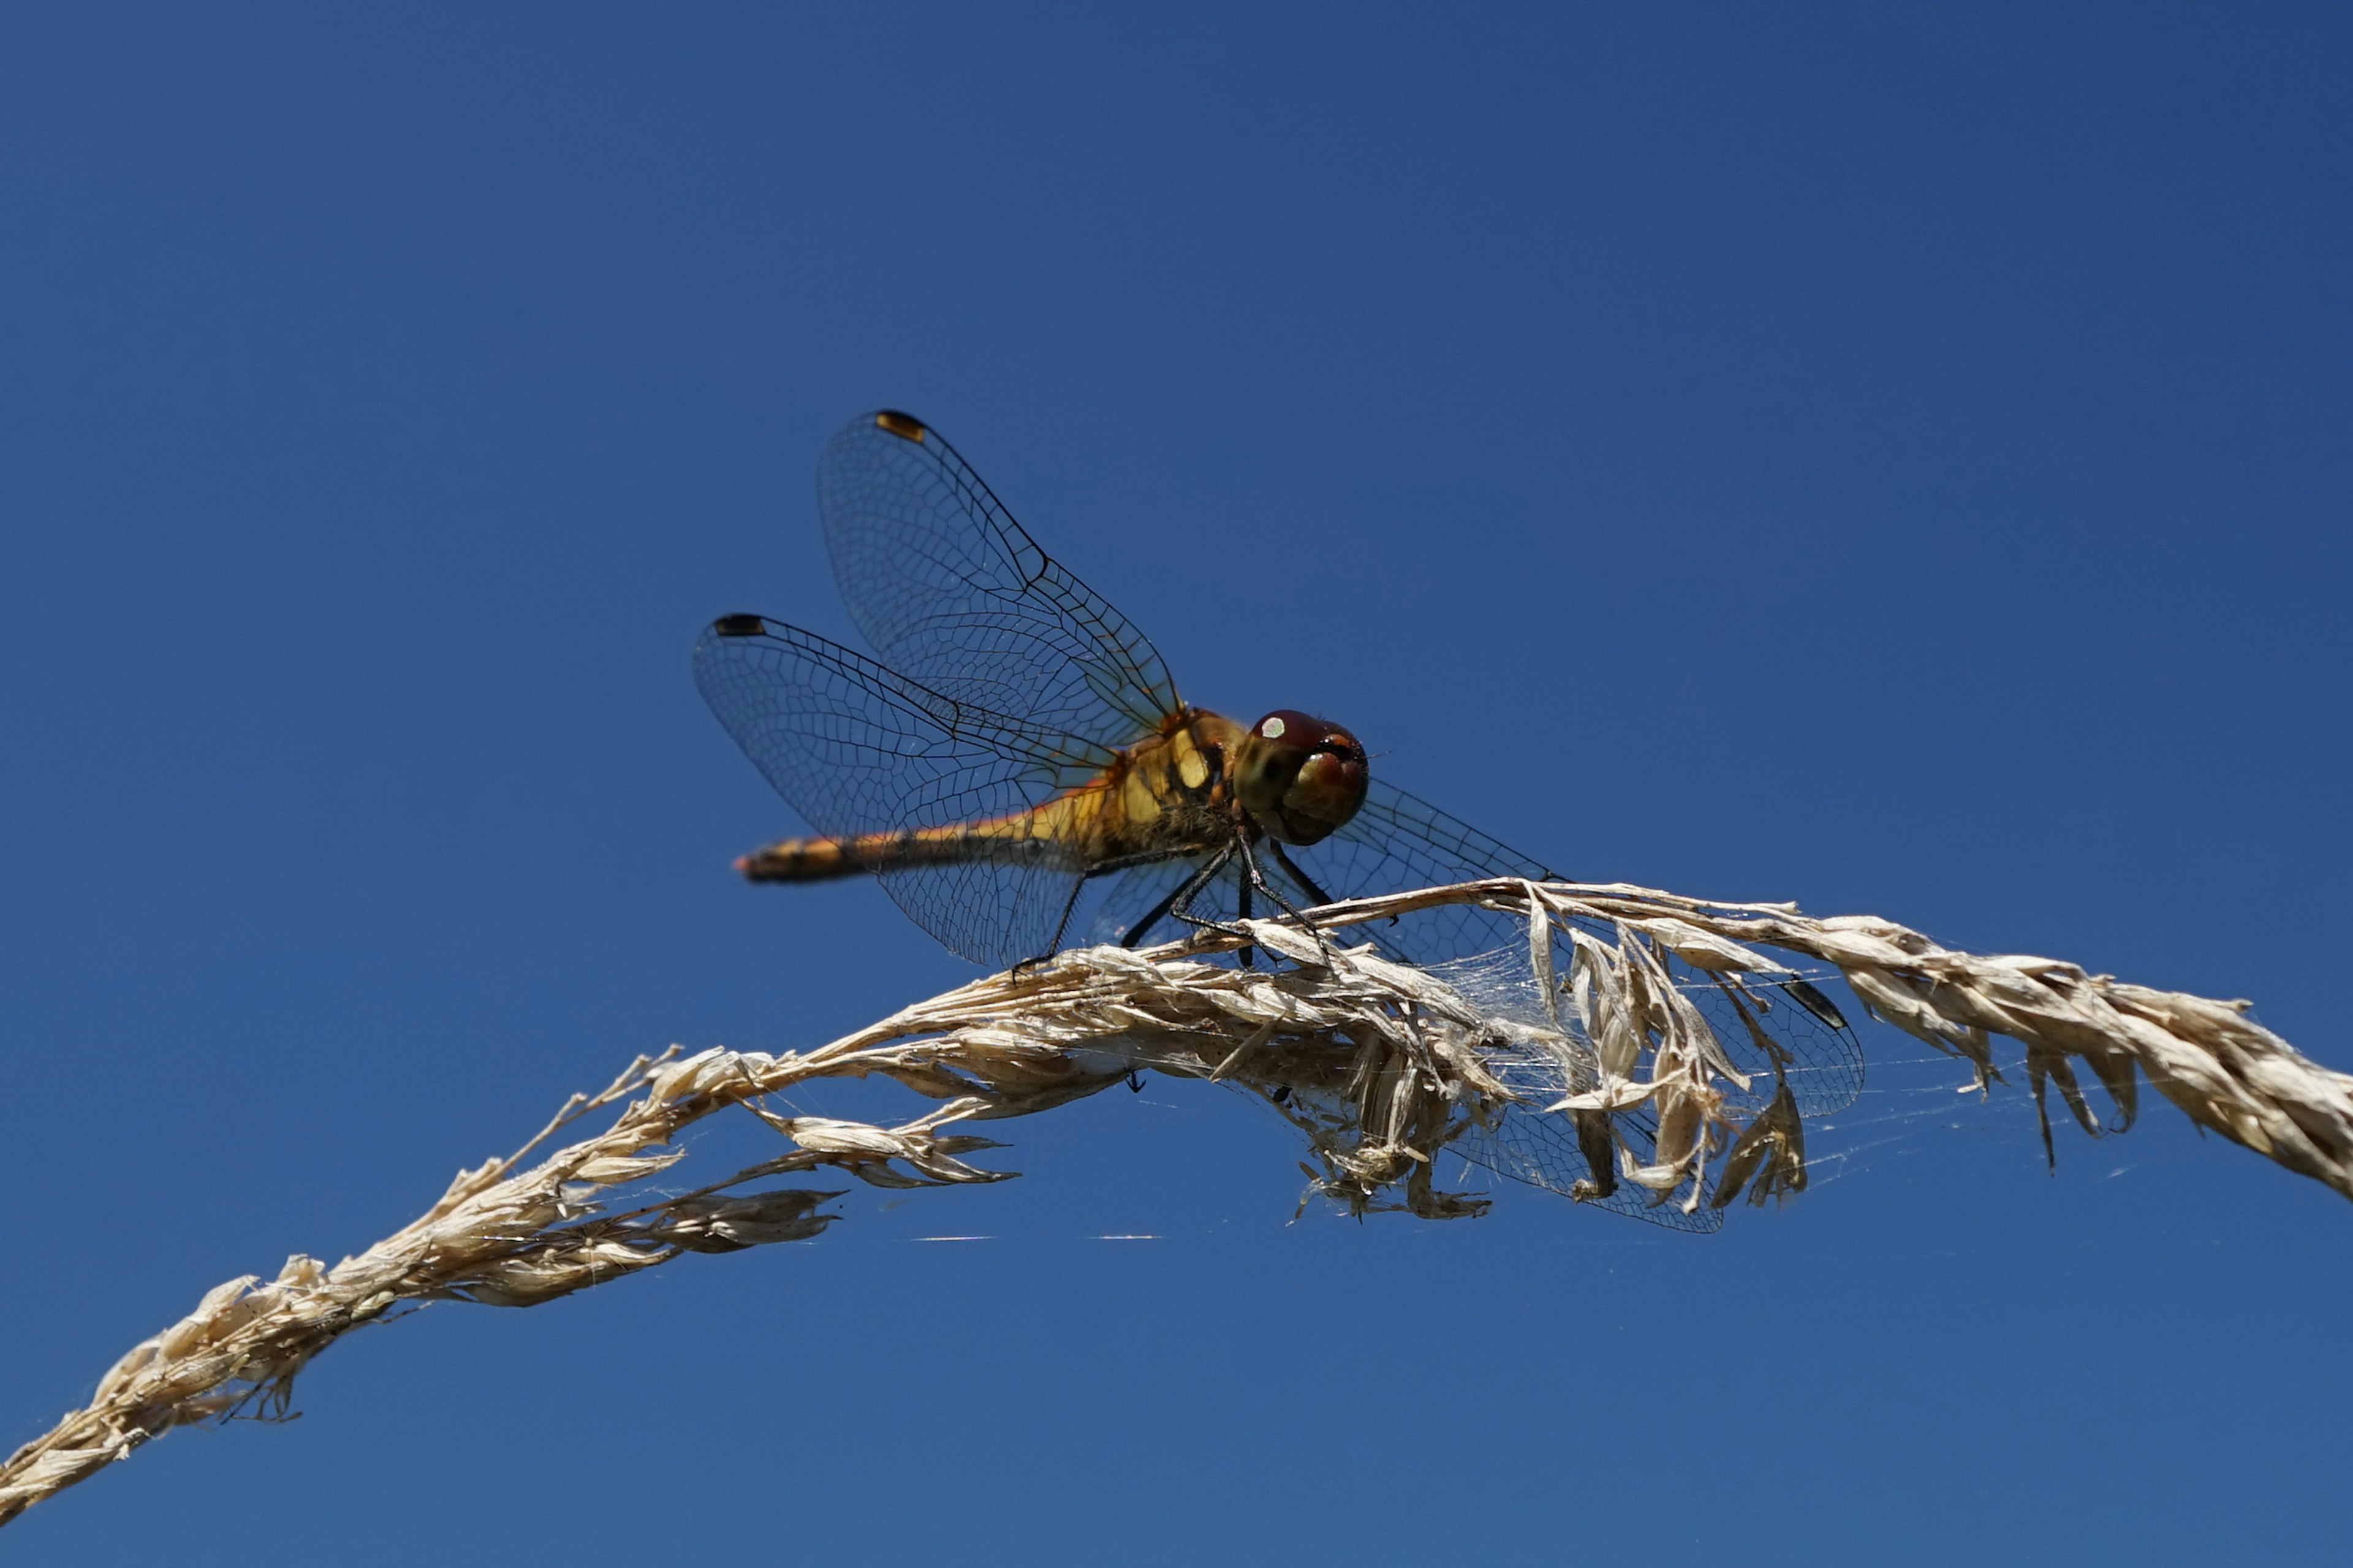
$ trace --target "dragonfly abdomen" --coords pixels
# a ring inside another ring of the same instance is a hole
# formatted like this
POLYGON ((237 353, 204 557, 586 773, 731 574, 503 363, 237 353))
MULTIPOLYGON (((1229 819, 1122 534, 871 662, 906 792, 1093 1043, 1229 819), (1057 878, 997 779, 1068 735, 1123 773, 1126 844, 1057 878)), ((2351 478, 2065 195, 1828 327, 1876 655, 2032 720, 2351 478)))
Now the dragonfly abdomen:
POLYGON ((790 882, 825 880, 866 874, 871 867, 857 856, 854 847, 860 841, 808 837, 782 840, 737 858, 734 868, 749 880, 758 882, 790 882))
POLYGON ((1086 846, 1075 837, 1066 813, 1049 809, 951 826, 843 838, 805 837, 779 841, 739 858, 734 866, 749 880, 762 882, 818 881, 926 867, 960 864, 1047 865, 1076 869, 1089 861, 1086 846))

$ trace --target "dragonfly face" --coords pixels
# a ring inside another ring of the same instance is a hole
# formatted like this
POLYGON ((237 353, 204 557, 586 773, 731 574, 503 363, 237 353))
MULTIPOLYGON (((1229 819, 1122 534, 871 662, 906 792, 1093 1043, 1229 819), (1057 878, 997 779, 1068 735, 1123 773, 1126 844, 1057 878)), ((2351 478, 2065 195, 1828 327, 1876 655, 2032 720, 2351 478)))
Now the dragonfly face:
POLYGON ((1259 721, 1242 740, 1235 763, 1235 790, 1240 803, 1270 836, 1285 844, 1304 847, 1318 843, 1353 818, 1365 802, 1368 780, 1366 753, 1352 733, 1343 727, 1293 710, 1277 710, 1259 721))
MULTIPOLYGON (((844 604, 879 659, 757 615, 721 616, 696 647, 695 679, 716 716, 816 834, 773 843, 737 862, 752 880, 802 881, 872 875, 912 918, 958 954, 995 967, 1048 954, 1074 934, 1133 943, 1187 920, 1214 921, 1416 888, 1498 877, 1556 880, 1552 870, 1370 773, 1364 749, 1346 729, 1295 710, 1275 710, 1250 727, 1185 703, 1152 643, 1108 603, 1041 550, 953 448, 913 416, 888 410, 854 420, 829 442, 820 461, 817 499, 844 604)), ((1711 1018, 1726 1050, 1774 1083, 1788 1070, 1807 1114, 1850 1100, 1860 1082, 1860 1055, 1836 1010, 1769 984, 1738 998, 1668 956, 1660 962, 1711 1018)), ((1459 904, 1349 931, 1394 959, 1428 965, 1527 945, 1524 918, 1459 904)), ((1590 1139, 1563 1131, 1556 1117, 1514 1111, 1479 1158, 1496 1171, 1564 1192, 1593 1175, 1590 1139)), ((1638 1163, 1646 1157, 1640 1115, 1615 1118, 1619 1148, 1638 1163)), ((1704 1227, 1714 1215, 1649 1216, 1704 1227)))

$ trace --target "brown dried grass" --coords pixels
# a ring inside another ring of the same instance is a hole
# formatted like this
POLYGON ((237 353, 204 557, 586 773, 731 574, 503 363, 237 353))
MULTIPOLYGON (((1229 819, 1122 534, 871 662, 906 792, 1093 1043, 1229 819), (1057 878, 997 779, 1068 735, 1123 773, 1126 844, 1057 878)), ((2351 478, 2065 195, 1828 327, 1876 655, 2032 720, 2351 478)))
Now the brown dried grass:
POLYGON ((597 1095, 577 1096, 516 1152, 463 1172, 417 1221, 332 1268, 298 1254, 269 1282, 248 1275, 216 1287, 188 1316, 135 1347, 101 1377, 91 1402, 0 1464, 0 1522, 90 1476, 177 1425, 284 1414, 299 1371, 343 1334, 429 1300, 530 1307, 696 1252, 719 1253, 818 1236, 835 1217, 816 1211, 838 1191, 783 1185, 729 1196, 748 1184, 828 1169, 889 1187, 1006 1180, 965 1157, 999 1144, 951 1127, 1043 1110, 1121 1082, 1136 1067, 1243 1085, 1285 1109, 1315 1158, 1309 1189, 1361 1213, 1392 1207, 1438 1218, 1476 1214, 1484 1203, 1433 1185, 1434 1154, 1514 1102, 1487 1056, 1504 1032, 1528 1037, 1434 975, 1343 945, 1345 926, 1464 902, 1527 918, 1530 968, 1558 1026, 1533 1033, 1585 1061, 1581 1091, 1528 1110, 1567 1112, 1585 1133, 1641 1105, 1659 1127, 1647 1164, 1614 1145, 1620 1177, 1685 1207, 1803 1186, 1803 1131, 1785 1089, 1758 1111, 1725 1094, 1736 1075, 1705 1024, 1665 976, 1666 954, 1736 990, 1745 976, 1788 973, 1779 952, 1834 967, 1879 1017, 1970 1065, 1981 1088, 1995 1078, 1989 1036, 2021 1041, 2038 1110, 2050 1086, 2085 1131, 2099 1131, 2074 1067, 2087 1067, 2129 1124, 2142 1077, 2197 1123, 2353 1197, 2353 1077, 2315 1065, 2232 1004, 2122 984, 2055 959, 1957 952, 1876 917, 1810 920, 1791 906, 1713 903, 1635 887, 1493 880, 1336 905, 1316 914, 1329 945, 1286 926, 1252 921, 1250 941, 1293 962, 1283 970, 1224 968, 1200 960, 1244 940, 1219 932, 1141 952, 1098 947, 972 983, 806 1054, 710 1050, 639 1058, 597 1095), (615 1212, 612 1194, 671 1171, 683 1129, 739 1105, 784 1135, 790 1151, 713 1182, 615 1212), (886 1076, 939 1103, 895 1127, 775 1113, 762 1098, 820 1078, 886 1076), (583 1117, 619 1105, 605 1130, 524 1163, 583 1117), (1569 975, 1554 974, 1556 942, 1567 941, 1569 975))

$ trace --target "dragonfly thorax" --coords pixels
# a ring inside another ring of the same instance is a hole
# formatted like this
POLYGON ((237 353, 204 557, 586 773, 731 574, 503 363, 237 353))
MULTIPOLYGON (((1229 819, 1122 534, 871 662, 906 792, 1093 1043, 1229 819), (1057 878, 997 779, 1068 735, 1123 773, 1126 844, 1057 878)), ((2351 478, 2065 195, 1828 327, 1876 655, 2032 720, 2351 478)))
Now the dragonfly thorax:
POLYGON ((1365 800, 1368 775, 1365 751, 1350 731, 1337 724, 1293 710, 1281 710, 1269 713, 1251 727, 1238 747, 1233 770, 1236 799, 1271 837, 1287 844, 1305 846, 1319 842, 1354 817, 1365 800))

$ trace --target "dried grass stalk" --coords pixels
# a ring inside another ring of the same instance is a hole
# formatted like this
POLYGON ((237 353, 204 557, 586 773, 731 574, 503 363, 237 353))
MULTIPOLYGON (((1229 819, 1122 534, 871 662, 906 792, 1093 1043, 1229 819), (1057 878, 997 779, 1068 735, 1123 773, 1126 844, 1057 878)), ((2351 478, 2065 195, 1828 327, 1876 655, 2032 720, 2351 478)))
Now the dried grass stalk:
POLYGON ((965 1184, 1006 1179, 965 1157, 1000 1145, 952 1126, 1040 1111, 1113 1085, 1139 1068, 1242 1085, 1281 1108, 1308 1139, 1311 1190, 1359 1212, 1395 1207, 1438 1218, 1480 1213, 1483 1201, 1434 1187, 1436 1152, 1514 1105, 1568 1115, 1592 1169, 1695 1205, 1712 1162, 1717 1205, 1749 1185, 1753 1202, 1803 1187, 1803 1128, 1786 1089, 1746 1113, 1726 1089, 1747 1084, 1660 963, 1663 953, 1714 976, 1788 973, 1777 952, 1835 967, 1875 1015, 1995 1080, 1989 1035, 2021 1040, 2038 1108, 2051 1084, 2086 1131, 2099 1132, 2073 1064, 2087 1066, 2129 1125, 2141 1076, 2197 1122, 2353 1197, 2353 1077, 2316 1066, 2230 1004, 2126 984, 2053 959, 1959 953, 1876 917, 1810 920, 1788 905, 1713 903, 1635 887, 1494 880, 1335 905, 1315 915, 1328 942, 1285 925, 1250 921, 1246 940, 1289 967, 1242 969, 1201 961, 1246 939, 1220 931, 1142 952, 1099 947, 972 983, 806 1054, 710 1050, 639 1058, 597 1095, 577 1096, 517 1152, 459 1173, 438 1201, 403 1230, 332 1268, 298 1254, 269 1282, 248 1275, 216 1287, 185 1318, 132 1349, 101 1377, 91 1403, 0 1464, 0 1522, 177 1426, 214 1419, 282 1416, 301 1367, 345 1332, 433 1300, 526 1308, 695 1252, 717 1253, 818 1236, 835 1217, 816 1211, 840 1191, 792 1185, 727 1194, 754 1182, 828 1169, 884 1187, 965 1184), (1344 944, 1347 926, 1464 902, 1525 916, 1546 1025, 1504 1021, 1437 976, 1344 944), (784 1136, 791 1151, 714 1182, 615 1212, 611 1194, 670 1171, 682 1129, 740 1105, 784 1136), (761 1099, 818 1078, 887 1076, 940 1104, 894 1128, 773 1112, 761 1099), (1535 1106, 1497 1077, 1491 1051, 1504 1038, 1561 1054, 1568 1092, 1535 1106), (1656 1115, 1652 1158, 1637 1164, 1609 1134, 1611 1119, 1641 1106, 1656 1115), (523 1163, 559 1131, 615 1104, 622 1108, 603 1131, 523 1163), (1556 931, 1570 954, 1566 981, 1553 966, 1556 931))

